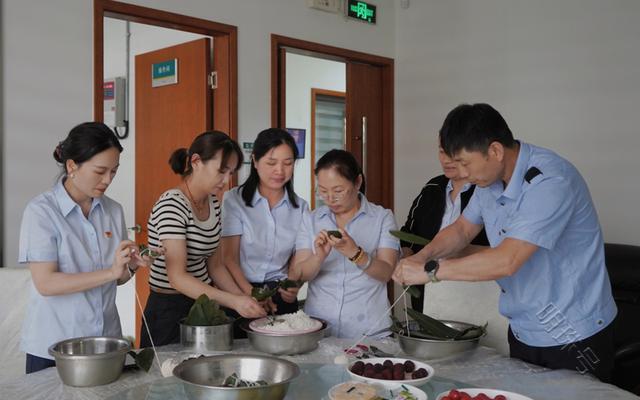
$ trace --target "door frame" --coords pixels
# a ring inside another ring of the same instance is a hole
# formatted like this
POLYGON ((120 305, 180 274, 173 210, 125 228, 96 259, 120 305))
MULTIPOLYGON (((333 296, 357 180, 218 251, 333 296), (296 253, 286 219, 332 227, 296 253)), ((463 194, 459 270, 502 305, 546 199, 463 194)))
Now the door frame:
MULTIPOLYGON (((393 210, 394 206, 393 188, 394 184, 394 59, 326 45, 279 35, 271 34, 271 126, 286 129, 285 78, 286 67, 285 50, 293 53, 348 63, 352 62, 368 64, 382 68, 382 134, 383 148, 388 150, 388 155, 380 160, 382 164, 382 205, 386 208, 393 210)), ((347 147, 350 147, 350 135, 347 136, 347 147)))
MULTIPOLYGON (((93 95, 94 107, 94 120, 104 122, 104 92, 103 88, 104 74, 104 17, 108 17, 133 22, 195 33, 211 37, 213 41, 213 62, 210 69, 217 71, 217 88, 212 91, 213 106, 211 111, 207 129, 215 129, 226 133, 237 142, 237 95, 238 91, 237 76, 237 27, 202 19, 111 0, 93 0, 94 12, 93 18, 94 30, 94 52, 93 56, 94 70, 93 95)), ((136 345, 140 339, 139 334, 141 327, 141 311, 134 303, 136 331, 136 345)), ((236 186, 237 181, 236 174, 230 180, 230 187, 236 186)), ((136 294, 140 290, 136 281, 136 294)))
MULTIPOLYGON (((311 157, 311 168, 310 175, 311 183, 310 206, 311 210, 315 209, 316 194, 314 189, 315 185, 315 179, 314 168, 315 164, 316 124, 316 104, 318 95, 328 96, 338 98, 345 100, 346 96, 346 92, 317 88, 311 88, 311 114, 310 119, 311 123, 310 126, 311 134, 310 139, 311 143, 310 147, 311 157)), ((344 131, 344 135, 346 138, 346 125, 345 123, 344 131)))
POLYGON ((232 139, 237 140, 237 26, 224 24, 202 19, 111 0, 94 0, 94 110, 94 120, 103 122, 104 40, 104 27, 103 18, 107 17, 139 23, 201 34, 212 37, 213 41, 213 70, 218 71, 217 82, 218 88, 213 91, 213 124, 211 128, 227 133, 232 139))

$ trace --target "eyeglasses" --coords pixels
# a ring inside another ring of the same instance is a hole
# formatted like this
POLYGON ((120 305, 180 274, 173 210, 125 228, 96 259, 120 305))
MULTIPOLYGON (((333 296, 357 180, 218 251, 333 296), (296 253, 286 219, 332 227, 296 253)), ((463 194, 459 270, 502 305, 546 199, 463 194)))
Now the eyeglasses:
POLYGON ((348 190, 331 191, 327 191, 316 188, 315 192, 317 196, 321 198, 325 203, 338 202, 342 200, 347 194, 348 190))

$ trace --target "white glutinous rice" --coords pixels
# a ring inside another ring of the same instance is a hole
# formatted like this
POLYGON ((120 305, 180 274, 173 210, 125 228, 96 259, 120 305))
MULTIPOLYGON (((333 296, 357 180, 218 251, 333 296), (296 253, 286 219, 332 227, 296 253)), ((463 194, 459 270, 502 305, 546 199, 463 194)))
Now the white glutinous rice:
POLYGON ((317 322, 312 319, 301 310, 300 310, 295 313, 280 315, 276 316, 275 322, 271 325, 267 324, 262 327, 271 331, 278 332, 309 330, 317 326, 317 322))

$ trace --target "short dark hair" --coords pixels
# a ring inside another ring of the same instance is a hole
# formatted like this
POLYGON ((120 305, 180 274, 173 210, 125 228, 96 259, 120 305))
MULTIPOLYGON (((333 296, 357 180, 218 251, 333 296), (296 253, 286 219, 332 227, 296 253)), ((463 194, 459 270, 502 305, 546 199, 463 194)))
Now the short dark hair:
MULTIPOLYGON (((253 144, 252 156, 257 162, 270 150, 284 144, 288 146, 292 151, 294 162, 298 157, 298 150, 294 138, 286 131, 279 128, 269 128, 260 132, 253 144)), ((252 207, 252 201, 260 181, 259 174, 252 160, 250 169, 250 173, 244 183, 240 186, 241 194, 246 206, 252 207)), ((299 208, 293 186, 293 174, 291 179, 285 183, 284 187, 286 188, 289 200, 294 208, 299 208)))
POLYGON ((122 152, 123 148, 112 130, 104 124, 99 122, 85 122, 76 126, 71 130, 66 138, 57 145, 53 153, 53 157, 58 163, 62 164, 62 176, 67 175, 66 164, 67 160, 72 160, 79 165, 95 156, 95 155, 113 147, 122 152))
POLYGON ((225 133, 218 131, 206 131, 197 136, 193 141, 189 149, 183 148, 176 149, 170 156, 169 163, 174 173, 179 174, 184 177, 190 175, 193 171, 191 163, 191 155, 198 154, 203 162, 213 159, 218 152, 222 151, 221 169, 226 165, 230 156, 235 153, 238 159, 238 163, 235 168, 236 172, 241 167, 243 160, 243 154, 238 144, 225 133))
POLYGON ((472 151, 478 151, 486 154, 491 143, 498 142, 508 148, 513 148, 516 144, 512 133, 504 119, 496 109, 485 103, 477 103, 475 104, 463 104, 456 107, 447 115, 440 131, 440 144, 447 156, 453 156, 463 150, 472 151))
POLYGON ((365 184, 365 177, 361 167, 353 155, 353 154, 347 151, 339 149, 333 149, 323 155, 317 162, 314 172, 317 177, 319 171, 327 169, 334 168, 339 175, 353 183, 355 186, 358 176, 362 176, 362 183, 360 187, 360 193, 365 194, 366 185, 365 184))

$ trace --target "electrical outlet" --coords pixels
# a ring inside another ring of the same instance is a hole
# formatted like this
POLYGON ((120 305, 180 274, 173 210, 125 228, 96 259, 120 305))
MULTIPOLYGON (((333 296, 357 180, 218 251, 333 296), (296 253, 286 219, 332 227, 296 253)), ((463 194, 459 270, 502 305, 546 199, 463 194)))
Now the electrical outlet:
POLYGON ((342 13, 342 0, 307 0, 307 4, 309 8, 311 8, 333 13, 342 13))

